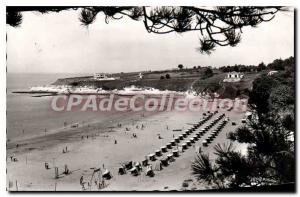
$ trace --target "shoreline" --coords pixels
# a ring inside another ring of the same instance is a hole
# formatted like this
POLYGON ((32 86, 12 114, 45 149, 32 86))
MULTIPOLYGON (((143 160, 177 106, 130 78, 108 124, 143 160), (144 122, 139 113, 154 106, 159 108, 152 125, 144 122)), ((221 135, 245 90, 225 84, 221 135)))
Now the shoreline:
MULTIPOLYGON (((107 185, 102 191, 115 191, 120 190, 129 191, 136 190, 140 191, 153 190, 167 191, 174 190, 182 190, 182 182, 185 180, 193 180, 190 185, 199 189, 206 187, 198 183, 191 176, 191 171, 190 166, 195 154, 195 148, 200 145, 201 140, 196 144, 183 153, 172 163, 161 171, 155 171, 155 176, 151 178, 140 175, 136 177, 129 174, 121 175, 117 175, 117 170, 121 163, 125 161, 140 161, 146 156, 168 142, 201 119, 203 113, 195 112, 185 112, 181 113, 172 111, 174 112, 149 113, 142 117, 140 113, 125 113, 118 116, 110 117, 112 120, 101 127, 97 127, 97 123, 90 125, 90 130, 82 131, 79 127, 70 132, 60 132, 32 140, 29 144, 15 148, 7 150, 8 156, 11 152, 19 160, 16 162, 12 162, 7 157, 7 182, 18 180, 18 189, 22 191, 30 190, 35 191, 41 188, 46 191, 53 191, 55 186, 56 191, 83 191, 79 183, 79 179, 82 175, 87 182, 92 175, 91 168, 106 166, 102 169, 107 169, 111 172, 112 176, 111 180, 106 181, 107 185), (66 163, 72 173, 57 179, 53 178, 53 166, 58 166, 60 173, 66 163), (51 170, 45 170, 44 168, 44 162, 49 162, 51 170), (61 153, 65 146, 69 148, 67 153, 61 153), (119 122, 123 125, 120 127, 115 127, 119 122), (133 132, 137 134, 137 138, 132 137, 133 132), (141 125, 145 125, 145 129, 141 129, 141 125), (117 139, 117 145, 113 142, 117 139), (161 140, 157 137, 161 135, 161 140)), ((226 132, 230 131, 231 125, 219 137, 219 139, 204 151, 211 153, 215 143, 226 140, 226 132)), ((240 120, 243 115, 242 113, 228 112, 234 120, 240 120)), ((98 190, 94 185, 92 190, 98 190)), ((10 190, 14 190, 13 186, 10 190)))
MULTIPOLYGON (((105 133, 109 130, 115 128, 116 123, 110 123, 112 122, 104 123, 108 120, 93 120, 95 121, 83 122, 79 122, 73 123, 64 127, 59 127, 52 129, 48 130, 46 134, 44 133, 40 133, 30 134, 25 136, 19 137, 15 137, 9 140, 6 145, 7 151, 16 150, 16 144, 19 144, 19 148, 33 145, 31 144, 38 144, 49 141, 48 137, 53 140, 61 136, 66 137, 75 137, 81 135, 89 135, 89 132, 93 132, 95 129, 99 130, 103 130, 99 133, 105 133), (79 125, 76 128, 72 128, 72 125, 77 125, 75 124, 79 125)), ((116 121, 125 121, 129 122, 131 119, 138 118, 143 114, 145 116, 151 116, 151 113, 141 112, 136 112, 130 111, 122 113, 127 114, 127 115, 120 114, 117 112, 110 114, 114 119, 116 121), (127 117, 128 113, 131 113, 130 117, 127 117)), ((96 114, 94 118, 97 118, 96 114)), ((110 120, 110 117, 106 118, 110 120)))

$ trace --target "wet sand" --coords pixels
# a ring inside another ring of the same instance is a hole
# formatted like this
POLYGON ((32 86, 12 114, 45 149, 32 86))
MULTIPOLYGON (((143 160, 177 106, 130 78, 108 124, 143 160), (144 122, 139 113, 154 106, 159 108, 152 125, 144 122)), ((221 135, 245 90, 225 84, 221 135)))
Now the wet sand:
MULTIPOLYGON (((202 140, 206 138, 209 132, 177 157, 174 161, 160 171, 154 171, 155 177, 146 177, 143 171, 140 176, 133 176, 129 173, 122 175, 118 175, 118 169, 123 161, 141 161, 148 155, 173 140, 173 135, 175 137, 183 133, 183 130, 191 127, 191 124, 199 122, 203 117, 201 112, 171 112, 147 113, 143 117, 141 112, 132 112, 120 114, 106 124, 94 122, 79 128, 66 129, 63 131, 34 138, 23 141, 23 144, 16 148, 14 143, 8 144, 7 157, 7 188, 12 191, 18 190, 21 191, 83 191, 82 186, 80 184, 80 177, 83 176, 83 181, 87 183, 91 180, 94 168, 108 169, 113 177, 105 182, 106 187, 101 190, 116 191, 130 191, 134 190, 145 191, 159 190, 163 191, 189 189, 205 189, 207 186, 196 181, 191 174, 191 163, 195 156, 195 147, 200 146, 204 153, 210 153, 213 160, 213 146, 218 143, 229 142, 225 135, 236 127, 228 123, 212 143, 207 148, 201 145, 202 140), (57 180, 54 177, 54 166, 58 168, 60 176, 57 180), (65 165, 67 165, 71 173, 67 175, 62 174, 65 165), (189 180, 189 185, 186 189, 181 187, 184 180, 189 180), (10 161, 11 154, 17 158, 17 162, 10 161), (48 162, 50 169, 46 170, 44 166, 44 162, 48 162), (66 146, 68 150, 66 154, 61 152, 66 146), (132 137, 135 132, 138 138, 132 137), (119 123, 123 125, 120 127, 116 126, 119 123), (145 129, 140 129, 143 124, 145 129), (159 133, 161 139, 157 138, 159 133), (181 129, 182 131, 172 131, 181 129), (9 188, 9 181, 11 184, 9 188)), ((245 113, 241 113, 224 111, 231 121, 236 121, 239 125, 245 113)), ((221 110, 197 130, 199 130, 204 127, 219 115, 223 113, 221 110)), ((89 190, 95 191, 99 190, 93 182, 89 190)), ((239 144, 235 146, 241 150, 245 150, 245 145, 239 144)))

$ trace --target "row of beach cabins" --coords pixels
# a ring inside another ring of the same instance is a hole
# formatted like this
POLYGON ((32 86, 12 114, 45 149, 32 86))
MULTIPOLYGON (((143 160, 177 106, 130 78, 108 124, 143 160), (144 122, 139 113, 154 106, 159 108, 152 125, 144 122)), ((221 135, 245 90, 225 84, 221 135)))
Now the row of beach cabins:
MULTIPOLYGON (((179 152, 183 152, 190 147, 203 136, 215 125, 221 120, 225 117, 225 113, 220 115, 209 124, 198 132, 197 129, 213 117, 218 111, 212 112, 214 113, 208 112, 208 114, 204 113, 203 112, 204 118, 190 128, 186 130, 180 135, 167 144, 149 155, 145 156, 145 159, 140 162, 124 162, 118 170, 118 174, 121 175, 126 174, 127 171, 134 176, 138 176, 143 170, 143 168, 146 168, 145 175, 150 177, 154 176, 154 171, 161 171, 163 166, 168 166, 170 162, 174 162, 176 157, 180 156, 179 152), (164 158, 163 155, 165 153, 167 154, 164 158), (184 139, 185 141, 180 144, 184 139), (189 140, 187 138, 190 136, 189 140)), ((226 118, 219 124, 215 130, 211 132, 211 133, 207 138, 202 141, 202 146, 207 147, 215 139, 225 126, 229 119, 226 118)))

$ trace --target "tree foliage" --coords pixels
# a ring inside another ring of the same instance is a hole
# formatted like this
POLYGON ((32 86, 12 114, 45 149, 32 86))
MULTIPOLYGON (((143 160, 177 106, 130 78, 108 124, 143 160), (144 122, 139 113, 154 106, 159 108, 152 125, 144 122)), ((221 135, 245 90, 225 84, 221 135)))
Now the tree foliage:
POLYGON ((183 69, 183 65, 181 64, 179 64, 178 67, 180 70, 183 69))
POLYGON ((196 7, 192 6, 174 7, 171 6, 151 7, 144 6, 140 7, 104 7, 95 6, 93 7, 7 7, 6 16, 7 16, 6 23, 11 26, 16 27, 22 23, 22 12, 27 11, 33 11, 42 13, 55 12, 59 12, 63 10, 75 10, 80 9, 80 15, 79 20, 83 26, 90 26, 96 19, 97 15, 101 13, 105 15, 105 21, 107 24, 111 20, 118 20, 127 17, 136 21, 142 21, 146 30, 150 33, 161 34, 165 34, 173 32, 182 33, 192 31, 197 31, 201 34, 200 41, 200 46, 197 50, 203 53, 209 54, 215 50, 216 46, 235 46, 240 42, 241 38, 242 28, 247 26, 256 27, 263 22, 267 22, 273 19, 278 11, 286 11, 287 9, 283 7, 256 7, 252 6, 248 7, 235 6, 227 7, 222 6, 209 8, 207 7, 196 7))
POLYGON ((288 86, 290 80, 294 75, 293 71, 294 63, 293 58, 289 58, 289 63, 284 66, 284 71, 278 74, 270 76, 263 75, 253 82, 253 88, 250 94, 250 104, 253 110, 252 115, 248 120, 246 124, 239 127, 234 131, 228 133, 227 137, 232 141, 247 144, 247 151, 244 155, 234 149, 231 143, 221 145, 219 144, 214 147, 216 158, 214 161, 209 160, 209 156, 201 154, 196 156, 195 160, 192 165, 192 169, 193 173, 198 180, 209 183, 212 187, 221 188, 235 188, 249 186, 258 186, 274 184, 291 183, 295 182, 295 160, 294 139, 295 124, 294 107, 295 103, 293 90, 295 86, 288 86))
POLYGON ((211 68, 207 67, 207 69, 206 67, 202 77, 201 78, 201 79, 205 79, 209 78, 213 76, 213 70, 211 68))

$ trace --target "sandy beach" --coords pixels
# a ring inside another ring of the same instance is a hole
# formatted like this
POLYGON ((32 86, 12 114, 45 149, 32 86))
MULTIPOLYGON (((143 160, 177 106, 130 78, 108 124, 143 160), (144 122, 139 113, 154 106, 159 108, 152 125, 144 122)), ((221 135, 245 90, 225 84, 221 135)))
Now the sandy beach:
MULTIPOLYGON (((146 114, 141 112, 132 112, 120 113, 114 116, 110 116, 111 121, 86 123, 76 128, 66 128, 59 132, 51 133, 22 141, 22 143, 16 147, 16 142, 7 143, 7 189, 11 191, 36 191, 40 190, 53 191, 100 191, 94 181, 95 177, 97 173, 93 176, 94 169, 100 168, 103 172, 105 168, 110 171, 112 178, 105 181, 105 187, 100 190, 107 191, 130 191, 134 190, 143 191, 158 190, 162 191, 175 190, 193 190, 205 189, 206 186, 196 181, 191 174, 191 163, 196 154, 196 147, 200 147, 204 153, 210 153, 211 160, 213 157, 213 147, 218 143, 230 142, 226 138, 226 134, 238 126, 231 126, 231 121, 235 121, 239 125, 245 113, 232 111, 220 111, 217 114, 213 115, 211 119, 197 129, 195 132, 200 130, 216 118, 223 113, 230 118, 229 122, 208 147, 203 147, 201 142, 210 134, 214 127, 184 151, 179 153, 179 157, 175 157, 175 161, 171 162, 160 171, 154 171, 154 177, 145 176, 145 167, 139 176, 132 176, 129 171, 123 175, 118 175, 118 170, 122 163, 126 161, 137 161, 141 162, 148 155, 168 143, 188 129, 203 118, 203 112, 178 112, 174 111, 168 112, 154 112, 146 114), (55 179, 54 167, 58 167, 59 174, 59 178, 55 179), (62 174, 66 164, 70 172, 68 175, 62 174), (80 179, 82 176, 85 183, 85 189, 80 184, 80 179), (185 180, 189 183, 188 187, 183 188, 182 184, 185 180), (49 170, 45 169, 45 161, 49 164, 49 170), (11 156, 17 159, 17 161, 11 161, 11 156), (132 137, 134 133, 138 137, 132 137), (67 149, 66 153, 62 152, 67 149), (89 187, 87 183, 91 183, 89 187)), ((245 146, 241 144, 236 144, 237 148, 243 151, 245 150, 245 146)), ((171 148, 167 150, 159 159, 171 152, 171 148)))

